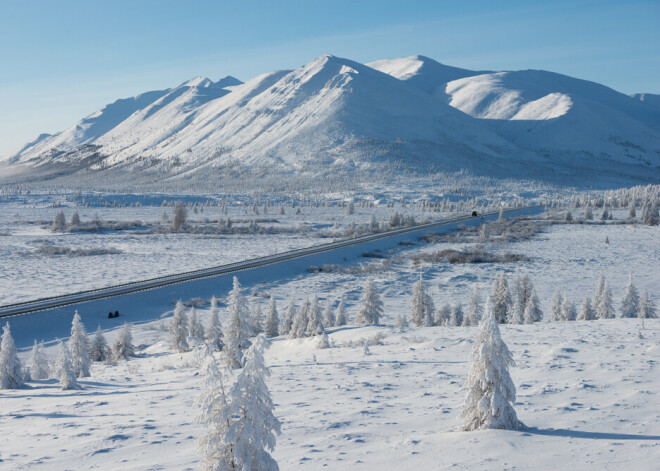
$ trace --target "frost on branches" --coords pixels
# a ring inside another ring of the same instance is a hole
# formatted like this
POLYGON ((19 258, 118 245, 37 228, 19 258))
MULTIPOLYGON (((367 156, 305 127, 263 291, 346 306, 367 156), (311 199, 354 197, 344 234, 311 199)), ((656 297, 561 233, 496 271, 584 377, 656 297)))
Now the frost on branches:
POLYGON ((508 371, 509 366, 515 365, 511 354, 501 336, 490 299, 486 306, 486 311, 481 321, 471 356, 472 360, 466 385, 467 393, 460 416, 463 421, 463 430, 467 431, 490 428, 497 429, 519 429, 525 427, 518 419, 512 404, 515 400, 516 393, 515 388, 508 371))
POLYGON ((273 295, 271 295, 269 302, 268 310, 266 318, 265 327, 265 333, 267 337, 274 337, 278 336, 279 330, 279 318, 275 299, 273 295))
POLYGON ((71 335, 68 344, 71 355, 72 366, 75 375, 79 378, 90 377, 90 372, 91 360, 90 358, 88 338, 83 324, 82 324, 80 316, 76 309, 73 319, 71 329, 71 335))
POLYGON ((127 358, 135 355, 132 340, 131 325, 127 323, 124 323, 113 345, 113 354, 115 359, 127 358))
POLYGON ((219 369, 214 359, 210 359, 206 366, 205 387, 196 402, 202 410, 197 420, 206 425, 209 431, 198 442, 199 449, 203 455, 202 469, 210 471, 227 470, 247 470, 274 471, 279 469, 277 464, 268 451, 273 451, 276 442, 275 435, 280 433, 280 423, 273 413, 273 404, 265 380, 270 373, 264 362, 263 353, 265 337, 260 334, 245 355, 245 364, 228 395, 224 390, 219 369))
POLYGON ((217 351, 221 351, 224 346, 222 328, 218 318, 217 299, 214 295, 211 300, 211 307, 207 327, 205 331, 205 339, 210 347, 217 351))
POLYGON ((361 301, 361 305, 356 318, 356 323, 361 324, 378 324, 383 311, 383 302, 381 301, 379 296, 372 281, 370 279, 364 288, 361 301))
POLYGON ((39 343, 35 340, 34 341, 30 363, 30 375, 33 380, 39 380, 48 379, 50 372, 50 368, 47 357, 45 354, 43 342, 39 343))
POLYGON ((236 276, 233 279, 233 290, 229 293, 228 306, 229 314, 226 326, 224 331, 225 345, 224 350, 227 366, 228 368, 233 369, 243 368, 243 352, 249 347, 250 328, 247 323, 248 311, 247 302, 242 293, 240 284, 236 276))
POLYGON ((59 352, 56 369, 61 388, 62 390, 83 389, 77 382, 76 375, 73 369, 70 352, 65 342, 59 341, 59 352))
POLYGON ((3 328, 3 332, 0 345, 0 389, 15 389, 24 387, 23 379, 22 366, 17 354, 17 352, 13 338, 11 333, 8 321, 3 328))
POLYGON ((626 318, 635 318, 639 316, 639 295, 637 290, 633 283, 632 276, 630 274, 626 291, 622 300, 621 305, 621 317, 626 318))
POLYGON ((174 311, 174 313, 169 325, 170 343, 171 348, 179 352, 185 352, 189 350, 189 345, 187 341, 188 333, 188 322, 187 317, 184 312, 184 306, 181 301, 177 301, 174 311))
POLYGON ((435 322, 435 307, 431 298, 427 291, 427 288, 420 275, 418 280, 413 287, 413 294, 411 302, 412 306, 411 321, 416 326, 432 326, 435 322))

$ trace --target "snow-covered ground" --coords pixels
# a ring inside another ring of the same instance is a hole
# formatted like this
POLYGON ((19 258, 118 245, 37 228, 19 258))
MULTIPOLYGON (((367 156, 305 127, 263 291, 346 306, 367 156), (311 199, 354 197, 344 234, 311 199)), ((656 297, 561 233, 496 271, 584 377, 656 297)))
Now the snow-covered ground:
MULTIPOLYGON (((547 319, 553 292, 558 289, 578 304, 584 295, 593 295, 601 271, 608 279, 617 309, 630 272, 637 286, 660 301, 660 228, 636 224, 557 224, 523 242, 503 244, 492 241, 483 245, 490 252, 525 254, 529 262, 452 265, 437 263, 414 266, 410 259, 416 254, 466 246, 458 243, 423 243, 402 247, 380 259, 366 258, 361 263, 345 262, 336 269, 279 281, 275 275, 257 286, 246 286, 246 293, 274 294, 281 314, 290 300, 318 295, 323 303, 345 296, 351 320, 355 316, 362 283, 371 277, 384 298, 385 312, 382 326, 337 328, 329 331, 334 348, 317 351, 314 339, 274 339, 265 356, 272 374, 268 382, 283 427, 274 455, 282 469, 473 469, 563 469, 568 462, 576 469, 657 469, 660 453, 660 376, 656 370, 660 356, 660 320, 647 320, 643 329, 637 319, 502 326, 502 334, 517 363, 510 371, 518 392, 516 411, 528 430, 459 432, 456 419, 462 403, 475 327, 411 327, 402 332, 392 326, 397 313, 409 314, 412 284, 422 273, 436 304, 466 302, 475 286, 486 296, 495 277, 503 270, 511 277, 517 268, 531 275, 547 319), (383 345, 372 345, 368 356, 358 344, 379 334, 383 345)), ((82 381, 83 391, 61 391, 55 380, 31 381, 29 389, 0 391, 0 464, 10 469, 134 469, 194 469, 199 459, 195 444, 203 429, 193 421, 197 411, 193 403, 201 385, 196 353, 173 353, 167 345, 165 327, 170 311, 160 319, 133 326, 139 357, 113 365, 93 364, 91 378, 82 381)), ((33 326, 34 332, 14 332, 17 338, 45 339, 51 360, 56 348, 50 334, 33 326)), ((24 364, 30 356, 27 341, 18 342, 24 364)), ((626 213, 615 211, 615 222, 624 218, 626 213)), ((115 329, 106 332, 109 341, 117 334, 115 329)), ((199 310, 203 321, 208 311, 199 310)))

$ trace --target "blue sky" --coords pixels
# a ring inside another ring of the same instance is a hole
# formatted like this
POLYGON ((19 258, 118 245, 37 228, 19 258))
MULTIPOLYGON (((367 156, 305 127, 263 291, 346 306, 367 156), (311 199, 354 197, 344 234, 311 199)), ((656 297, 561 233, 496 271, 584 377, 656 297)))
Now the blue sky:
POLYGON ((656 1, 456 1, 320 0, 264 1, 181 1, 157 0, 67 1, 3 0, 0 4, 0 156, 42 133, 60 131, 115 99, 155 89, 168 88, 200 74, 215 80, 229 74, 243 80, 276 69, 295 68, 326 52, 362 62, 421 54, 447 64, 465 68, 501 70, 545 69, 601 83, 625 93, 642 92, 660 93, 660 2, 656 1))

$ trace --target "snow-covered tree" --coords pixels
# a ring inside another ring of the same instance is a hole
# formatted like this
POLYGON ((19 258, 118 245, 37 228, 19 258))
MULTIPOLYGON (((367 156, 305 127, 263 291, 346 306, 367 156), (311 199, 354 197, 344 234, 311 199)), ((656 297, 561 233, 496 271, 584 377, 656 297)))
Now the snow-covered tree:
POLYGON ((269 302, 268 310, 265 323, 265 335, 268 337, 274 337, 278 336, 279 332, 279 317, 276 305, 276 301, 272 293, 269 302))
POLYGON ((135 355, 131 328, 131 324, 125 322, 120 330, 118 335, 113 344, 112 351, 113 349, 113 355, 115 359, 127 358, 135 355))
POLYGON ((500 323, 506 323, 511 305, 511 298, 506 277, 503 271, 495 281, 493 286, 492 301, 496 320, 500 323))
POLYGON ((530 324, 536 322, 540 322, 543 317, 543 313, 540 308, 538 298, 534 289, 532 288, 528 296, 524 311, 524 324, 530 324))
POLYGON ((308 321, 309 321, 308 314, 310 306, 310 302, 307 298, 302 304, 300 310, 295 314, 289 336, 290 339, 306 337, 306 332, 308 321))
POLYGON ((655 302, 647 291, 644 291, 640 299, 639 310, 638 318, 657 318, 657 308, 655 302))
POLYGON ((228 303, 229 315, 224 331, 225 345, 224 349, 225 357, 228 368, 233 369, 242 368, 244 351, 249 347, 249 342, 250 330, 246 320, 248 313, 247 303, 242 293, 237 277, 233 277, 233 288, 229 295, 228 303))
POLYGON ((30 375, 33 380, 39 380, 48 379, 50 372, 50 366, 46 355, 45 355, 43 342, 39 343, 35 340, 34 341, 30 363, 30 375))
POLYGON ((356 318, 356 323, 361 324, 378 324, 383 311, 383 304, 373 283, 370 279, 364 287, 361 301, 361 305, 356 318))
POLYGON ((412 306, 411 321, 415 326, 432 326, 435 322, 435 307, 431 298, 427 291, 427 288, 420 274, 420 276, 413 286, 413 295, 411 301, 412 306))
POLYGON ((292 298, 289 303, 279 327, 279 335, 288 335, 291 331, 294 319, 297 313, 295 304, 295 300, 292 298))
POLYGON ((76 377, 71 361, 71 356, 68 348, 65 342, 59 341, 59 353, 56 366, 56 371, 60 384, 61 389, 63 390, 82 389, 78 383, 76 377))
POLYGON ((563 300, 561 294, 557 290, 554 294, 552 302, 551 314, 550 321, 556 322, 557 321, 564 320, 562 314, 562 308, 563 300))
POLYGON ((333 311, 332 303, 328 301, 325 308, 323 312, 323 325, 326 329, 334 326, 336 321, 335 316, 334 309, 333 311))
POLYGON ((577 317, 577 320, 584 321, 592 320, 596 319, 596 314, 591 305, 590 299, 588 296, 584 298, 580 308, 580 311, 577 317))
POLYGON ((446 326, 451 325, 452 310, 450 305, 448 303, 444 303, 437 312, 436 320, 435 321, 435 325, 440 326, 446 326))
POLYGON ((621 302, 621 317, 626 318, 633 318, 638 317, 639 311, 639 297, 638 292, 636 288, 633 283, 632 275, 630 275, 626 291, 621 302))
POLYGON ((508 323, 513 324, 521 324, 525 323, 524 311, 521 307, 520 303, 515 302, 512 308, 509 313, 508 323))
POLYGON ((259 334, 264 332, 263 325, 263 315, 260 303, 258 302, 254 302, 251 310, 250 311, 250 315, 248 319, 248 323, 254 337, 259 334))
POLYGON ((481 300, 478 288, 475 287, 470 301, 467 308, 466 313, 463 324, 465 326, 474 326, 478 325, 482 315, 482 311, 481 300))
POLYGON ((91 360, 96 362, 107 361, 111 357, 112 353, 110 348, 107 342, 99 325, 92 339, 90 346, 90 356, 91 360))
POLYGON ((186 225, 187 217, 187 210, 181 201, 176 201, 174 209, 174 216, 172 224, 172 227, 175 232, 179 232, 186 225))
POLYGON ((169 340, 171 348, 179 352, 187 352, 190 348, 187 340, 188 336, 188 320, 184 312, 184 304, 178 300, 175 306, 174 313, 169 325, 169 340))
POLYGON ((477 334, 471 356, 471 363, 466 384, 467 393, 460 416, 463 420, 463 429, 468 431, 487 428, 500 429, 519 429, 524 427, 518 419, 513 406, 516 395, 515 387, 508 371, 509 367, 515 364, 509 350, 501 337, 498 323, 493 306, 489 300, 477 334))
POLYGON ((602 319, 611 319, 616 317, 612 298, 612 294, 611 290, 607 281, 603 281, 602 289, 600 289, 600 283, 599 286, 600 293, 597 292, 597 297, 598 301, 592 305, 596 313, 597 318, 602 319))
POLYGON ((316 348, 319 349, 326 349, 331 347, 330 341, 326 331, 323 329, 320 335, 317 336, 316 344, 316 348))
POLYGON ((308 313, 308 323, 306 329, 306 336, 312 336, 319 335, 322 330, 322 314, 318 299, 316 296, 314 296, 310 305, 308 313))
POLYGON ((75 210, 71 216, 70 225, 76 227, 74 226, 79 226, 81 225, 81 221, 79 215, 77 211, 76 212, 75 210))
POLYGON ((642 209, 641 219, 645 223, 652 226, 660 224, 660 216, 658 206, 656 203, 651 203, 651 201, 647 201, 644 205, 642 209))
POLYGON ((577 316, 576 306, 567 298, 569 297, 564 297, 562 302, 561 309, 561 321, 575 321, 577 316))
POLYGON ((280 423, 273 413, 273 404, 266 383, 269 372, 264 362, 263 353, 264 336, 260 334, 245 355, 245 365, 238 376, 228 395, 225 394, 217 366, 210 368, 216 371, 206 375, 206 386, 196 402, 202 409, 198 420, 208 426, 208 431, 197 444, 203 455, 202 469, 210 471, 231 470, 246 470, 275 471, 279 469, 275 461, 268 452, 275 448, 275 435, 280 433, 280 423))
POLYGON ((71 360, 74 373, 78 378, 89 377, 91 362, 89 350, 89 344, 85 328, 81 321, 80 316, 76 309, 73 319, 71 329, 71 335, 68 343, 68 347, 71 354, 71 360))
POLYGON ((452 326, 459 326, 463 324, 464 316, 462 305, 459 303, 454 306, 454 307, 451 315, 450 322, 452 326))
POLYGON ((63 211, 59 211, 56 215, 52 226, 52 230, 56 232, 61 232, 66 230, 66 219, 63 211))
POLYGON ((214 295, 211 300, 210 312, 207 326, 205 330, 204 338, 205 340, 211 348, 217 351, 221 351, 224 347, 222 327, 218 318, 217 298, 214 295))
POLYGON ((197 315, 195 308, 191 307, 188 318, 188 336, 198 339, 204 339, 204 329, 197 315))
POLYGON ((395 325, 401 329, 403 329, 409 326, 408 320, 405 314, 403 313, 398 313, 395 320, 395 325))
POLYGON ((338 306, 335 313, 335 326, 339 327, 346 325, 348 320, 346 311, 345 302, 343 298, 341 298, 338 306))
POLYGON ((18 357, 17 352, 8 321, 3 328, 3 332, 0 344, 0 389, 17 389, 24 387, 22 365, 18 357))

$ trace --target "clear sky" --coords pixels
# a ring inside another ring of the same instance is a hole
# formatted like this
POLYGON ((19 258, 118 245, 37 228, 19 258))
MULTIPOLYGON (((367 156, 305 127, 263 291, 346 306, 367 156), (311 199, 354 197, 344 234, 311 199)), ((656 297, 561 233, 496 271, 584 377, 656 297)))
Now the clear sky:
POLYGON ((498 0, 428 0, 251 0, 181 0, 0 0, 0 156, 11 151, 43 132, 58 132, 113 100, 147 91, 172 87, 194 76, 203 75, 215 80, 229 74, 244 81, 263 72, 297 67, 326 52, 361 62, 421 54, 447 64, 464 68, 497 70, 544 69, 602 83, 624 93, 645 92, 660 93, 660 1, 574 0, 570 1, 498 0))

